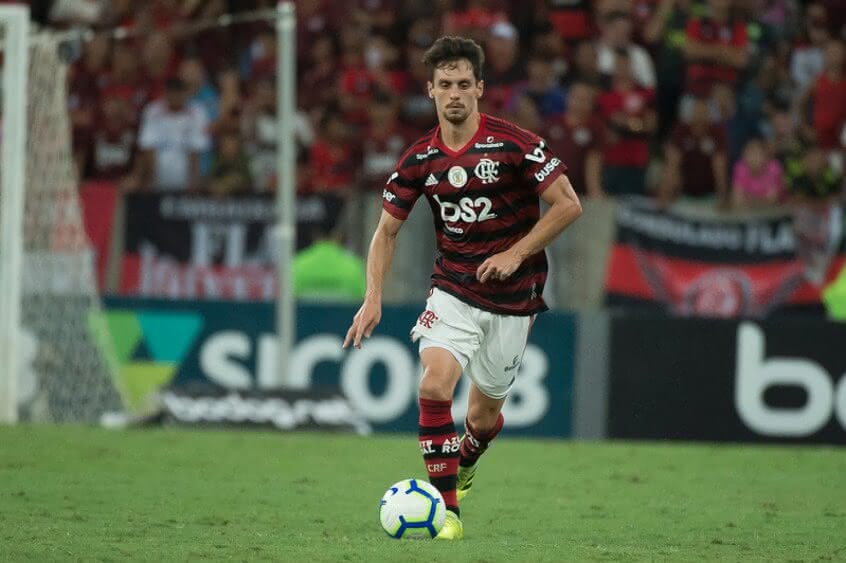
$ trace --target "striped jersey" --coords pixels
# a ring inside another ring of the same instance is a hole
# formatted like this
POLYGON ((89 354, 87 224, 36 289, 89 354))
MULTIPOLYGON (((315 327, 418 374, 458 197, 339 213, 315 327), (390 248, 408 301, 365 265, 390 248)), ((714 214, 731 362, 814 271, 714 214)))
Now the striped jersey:
POLYGON ((566 166, 549 151, 543 139, 507 121, 482 113, 479 127, 474 137, 458 151, 451 150, 441 141, 438 127, 414 143, 400 159, 383 192, 383 208, 394 217, 405 221, 418 197, 424 194, 432 210, 439 254, 434 267, 432 285, 479 309, 507 315, 530 315, 547 310, 542 295, 548 272, 547 255, 542 251, 527 258, 507 280, 489 280, 483 284, 476 279, 476 269, 488 258, 509 248, 528 233, 540 217, 539 195, 556 179, 566 171, 566 166))

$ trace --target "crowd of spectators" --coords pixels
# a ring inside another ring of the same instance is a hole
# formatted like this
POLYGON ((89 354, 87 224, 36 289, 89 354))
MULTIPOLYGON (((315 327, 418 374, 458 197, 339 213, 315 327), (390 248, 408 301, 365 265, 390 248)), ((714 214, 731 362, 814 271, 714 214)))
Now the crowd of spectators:
MULTIPOLYGON (((485 48, 483 111, 502 116, 542 135, 569 168, 575 189, 589 198, 645 193, 665 205, 680 197, 713 200, 720 208, 779 204, 795 198, 825 202, 842 197, 846 124, 846 2, 778 0, 349 0, 297 0, 298 192, 343 195, 360 190, 379 190, 405 147, 435 124, 434 108, 426 93, 427 70, 420 61, 425 50, 441 34, 459 34, 477 39, 485 48)), ((120 27, 130 30, 129 39, 112 39, 107 32, 87 43, 70 73, 69 107, 74 129, 74 152, 83 177, 114 180, 123 190, 206 190, 218 195, 275 190, 276 115, 276 38, 271 20, 195 31, 197 24, 224 14, 274 7, 273 1, 175 0, 129 1, 57 0, 45 14, 55 26, 83 23, 105 32, 120 27)))

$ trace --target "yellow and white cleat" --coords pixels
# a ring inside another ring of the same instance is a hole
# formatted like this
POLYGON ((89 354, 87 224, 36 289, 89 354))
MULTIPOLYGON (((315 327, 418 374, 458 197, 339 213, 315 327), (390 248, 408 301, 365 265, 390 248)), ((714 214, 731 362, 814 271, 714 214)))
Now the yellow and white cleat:
POLYGON ((457 481, 456 492, 459 503, 468 495, 472 487, 473 481, 475 475, 477 464, 467 467, 459 466, 457 476, 457 481))
POLYGON ((458 516, 452 511, 448 510, 446 513, 446 518, 443 526, 435 538, 435 539, 446 540, 458 540, 463 539, 464 534, 463 525, 458 516))

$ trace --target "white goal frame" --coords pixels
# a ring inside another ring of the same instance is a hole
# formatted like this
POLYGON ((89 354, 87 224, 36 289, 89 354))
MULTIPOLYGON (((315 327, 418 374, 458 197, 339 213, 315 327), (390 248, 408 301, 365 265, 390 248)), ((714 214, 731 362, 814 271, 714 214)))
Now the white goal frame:
POLYGON ((18 420, 17 397, 18 357, 21 329, 20 321, 23 244, 23 230, 27 107, 26 99, 29 55, 30 11, 26 5, 0 6, 0 25, 3 31, 2 106, 2 152, 0 156, 0 237, 0 423, 13 424, 18 420))

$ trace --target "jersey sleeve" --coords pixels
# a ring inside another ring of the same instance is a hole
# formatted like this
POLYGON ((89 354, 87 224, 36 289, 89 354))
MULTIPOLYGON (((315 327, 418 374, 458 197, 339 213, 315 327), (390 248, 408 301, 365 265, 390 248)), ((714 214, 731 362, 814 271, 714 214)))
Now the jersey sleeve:
POLYGON ((566 172, 567 168, 559 158, 554 156, 543 139, 536 137, 524 147, 525 151, 520 157, 521 161, 519 167, 521 177, 532 190, 539 195, 543 193, 549 185, 566 172))
POLYGON ((402 220, 406 220, 421 192, 416 182, 402 173, 400 169, 396 169, 388 179, 384 188, 382 196, 383 209, 396 218, 402 220))

